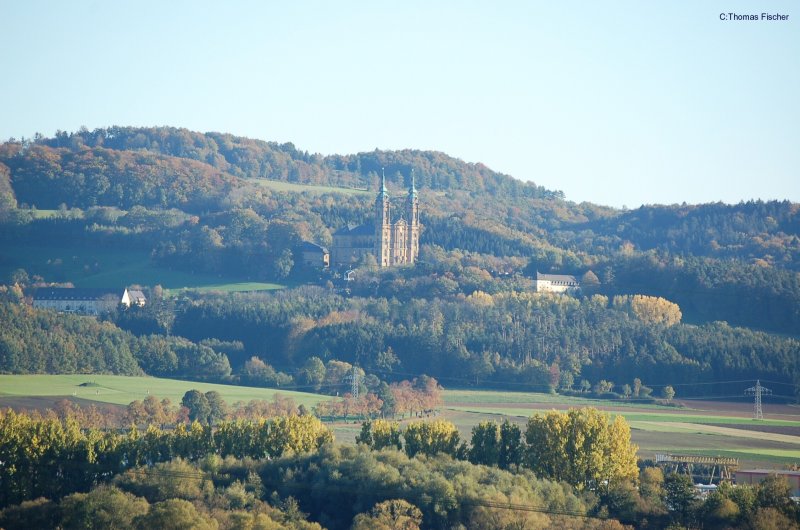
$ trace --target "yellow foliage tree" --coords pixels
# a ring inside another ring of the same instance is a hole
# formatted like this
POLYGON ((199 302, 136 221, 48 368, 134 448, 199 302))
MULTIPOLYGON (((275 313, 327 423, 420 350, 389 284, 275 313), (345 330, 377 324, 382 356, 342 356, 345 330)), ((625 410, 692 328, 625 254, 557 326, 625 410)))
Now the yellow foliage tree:
POLYGON ((403 434, 406 453, 411 457, 419 453, 430 455, 445 453, 455 457, 459 450, 460 435, 456 426, 450 422, 442 420, 409 423, 403 434))
POLYGON ((369 513, 358 514, 353 521, 352 530, 419 530, 423 517, 422 512, 414 505, 402 499, 397 499, 393 500, 389 500, 376 504, 369 513))
POLYGON ((379 450, 388 447, 393 447, 397 449, 401 449, 401 432, 398 422, 389 421, 381 419, 363 422, 361 431, 356 439, 357 443, 361 443, 366 445, 375 450, 379 450))
POLYGON ((623 310, 645 323, 655 325, 663 325, 667 327, 680 323, 682 315, 679 305, 663 298, 643 295, 634 295, 632 296, 624 295, 622 296, 615 296, 613 300, 613 306, 618 309, 623 310))
POLYGON ((620 415, 612 423, 608 414, 593 408, 581 408, 565 412, 552 411, 543 415, 537 414, 529 419, 526 434, 528 448, 525 464, 538 475, 569 483, 580 489, 594 489, 607 488, 613 483, 626 480, 635 481, 639 475, 636 460, 637 446, 630 443, 630 427, 620 415))
POLYGON ((272 418, 267 424, 269 426, 265 436, 266 452, 273 457, 296 453, 305 453, 317 449, 324 444, 333 442, 333 434, 320 420, 313 416, 288 416, 272 418))

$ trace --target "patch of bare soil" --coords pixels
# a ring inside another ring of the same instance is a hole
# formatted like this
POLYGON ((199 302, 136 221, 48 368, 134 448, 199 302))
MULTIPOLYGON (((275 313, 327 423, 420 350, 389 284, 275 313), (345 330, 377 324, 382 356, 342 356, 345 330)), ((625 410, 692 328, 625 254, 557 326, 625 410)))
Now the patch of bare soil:
POLYGON ((734 427, 737 429, 751 431, 788 435, 800 437, 800 427, 792 426, 783 426, 765 425, 755 422, 752 424, 737 424, 733 425, 727 424, 705 423, 699 424, 717 427, 734 427))

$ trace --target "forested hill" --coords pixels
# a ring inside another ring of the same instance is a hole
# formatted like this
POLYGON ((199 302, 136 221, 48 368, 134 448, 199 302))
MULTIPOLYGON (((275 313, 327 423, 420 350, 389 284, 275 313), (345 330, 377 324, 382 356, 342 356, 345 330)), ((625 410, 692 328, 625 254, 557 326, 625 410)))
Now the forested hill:
POLYGON ((387 179, 398 186, 406 187, 411 168, 414 168, 418 186, 435 190, 457 189, 474 192, 488 192, 493 195, 514 195, 532 197, 563 197, 562 192, 554 192, 491 170, 482 164, 467 163, 440 152, 411 150, 393 151, 375 151, 349 155, 322 156, 299 150, 291 143, 280 144, 219 133, 200 133, 172 127, 147 128, 112 127, 68 134, 60 131, 51 139, 40 138, 37 144, 78 151, 88 148, 102 148, 120 151, 144 151, 202 162, 220 171, 239 177, 263 178, 300 183, 366 187, 374 186, 373 178, 385 168, 387 179))
MULTIPOLYGON (((112 267, 95 258, 95 249, 135 253, 143 262, 136 266, 230 279, 318 285, 317 290, 292 289, 283 294, 228 298, 212 294, 182 299, 160 312, 153 302, 142 313, 120 314, 118 324, 139 338, 101 329, 131 350, 121 360, 143 351, 142 337, 163 333, 195 342, 168 342, 173 368, 138 362, 147 373, 185 372, 179 352, 194 355, 203 341, 241 341, 243 353, 232 362, 237 371, 251 355, 289 371, 314 356, 360 363, 378 373, 402 372, 434 375, 467 374, 473 384, 574 388, 574 384, 630 381, 643 377, 653 385, 760 378, 791 386, 800 380, 797 363, 800 356, 800 205, 789 202, 654 206, 625 210, 568 201, 562 194, 435 152, 405 150, 322 157, 282 144, 172 128, 112 128, 0 143, 0 285, 15 304, 30 294, 18 287, 102 277, 112 267), (415 267, 379 270, 365 258, 345 295, 335 294, 336 274, 303 267, 296 250, 303 239, 329 246, 336 229, 370 220, 375 195, 352 189, 375 189, 381 168, 385 168, 391 195, 402 201, 413 168, 421 200, 420 260, 415 267), (551 298, 533 294, 531 279, 537 271, 576 275, 584 281, 581 295, 551 298), (318 185, 297 188, 283 183, 318 185)), ((50 319, 15 309, 0 340, 0 359, 46 358, 24 349, 36 346, 19 333, 34 319, 49 327, 50 319)), ((62 343, 83 344, 78 338, 64 337, 62 343)))
POLYGON ((462 292, 490 288, 474 278, 460 281, 465 270, 524 272, 530 276, 537 271, 583 275, 591 271, 604 295, 647 294, 678 302, 688 320, 696 322, 726 321, 732 324, 797 335, 800 318, 800 205, 785 201, 695 205, 646 206, 633 210, 618 210, 589 203, 575 204, 556 192, 436 152, 408 150, 325 156, 304 152, 292 145, 248 139, 220 133, 199 133, 171 127, 148 128, 114 127, 0 143, 0 213, 9 211, 17 226, 4 237, 35 240, 38 232, 72 234, 91 229, 93 239, 106 234, 127 238, 125 244, 145 247, 160 264, 220 274, 222 267, 253 278, 280 279, 290 272, 290 245, 302 237, 329 246, 334 230, 369 219, 372 194, 343 196, 330 191, 313 194, 285 193, 264 185, 265 179, 348 188, 374 189, 384 167, 392 194, 404 194, 412 169, 422 196, 423 258, 438 274, 454 275, 462 292), (23 207, 83 209, 83 221, 44 227, 26 222, 23 207))

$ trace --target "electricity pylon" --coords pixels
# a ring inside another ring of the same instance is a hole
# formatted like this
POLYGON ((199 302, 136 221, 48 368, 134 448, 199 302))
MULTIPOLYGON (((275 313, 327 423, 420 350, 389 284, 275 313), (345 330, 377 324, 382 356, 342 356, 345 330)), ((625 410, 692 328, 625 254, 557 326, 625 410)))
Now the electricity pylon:
POLYGON ((352 369, 352 373, 347 377, 351 384, 351 396, 356 399, 360 398, 359 397, 360 381, 358 369, 356 365, 353 365, 352 369))
POLYGON ((768 395, 773 394, 771 390, 760 385, 760 380, 757 380, 756 385, 745 390, 745 395, 755 395, 754 412, 753 420, 763 420, 762 399, 761 400, 762 394, 768 395))

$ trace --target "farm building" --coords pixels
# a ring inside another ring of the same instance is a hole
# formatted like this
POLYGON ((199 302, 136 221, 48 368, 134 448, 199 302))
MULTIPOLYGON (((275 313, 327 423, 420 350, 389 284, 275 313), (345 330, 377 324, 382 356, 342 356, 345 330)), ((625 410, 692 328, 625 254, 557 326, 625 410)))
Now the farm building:
POLYGON ((800 497, 800 471, 773 470, 759 469, 753 470, 740 470, 735 472, 735 481, 737 485, 746 484, 755 484, 759 483, 767 477, 772 474, 784 477, 788 480, 792 492, 792 496, 796 497, 800 497))
POLYGON ((329 266, 330 256, 328 249, 315 243, 308 241, 303 241, 294 251, 299 254, 300 260, 303 266, 315 268, 325 268, 329 266))
POLYGON ((89 315, 98 315, 112 310, 120 304, 129 307, 132 305, 145 306, 146 298, 142 291, 124 289, 121 294, 118 290, 89 288, 38 288, 33 296, 33 306, 42 309, 51 309, 56 311, 89 315))

